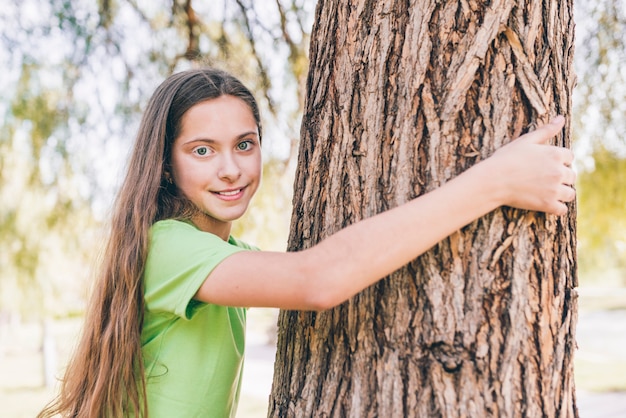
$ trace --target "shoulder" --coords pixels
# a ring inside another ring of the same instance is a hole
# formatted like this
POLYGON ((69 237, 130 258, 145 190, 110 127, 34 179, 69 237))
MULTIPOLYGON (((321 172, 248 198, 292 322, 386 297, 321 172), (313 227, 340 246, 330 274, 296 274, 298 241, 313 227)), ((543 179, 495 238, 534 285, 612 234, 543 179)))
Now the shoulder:
POLYGON ((152 243, 163 241, 182 241, 182 243, 198 242, 199 241, 221 246, 234 246, 241 249, 257 251, 258 248, 232 236, 230 236, 227 242, 215 235, 201 230, 192 224, 181 220, 168 219, 159 221, 153 224, 150 230, 150 237, 152 243))
POLYGON ((214 268, 227 257, 238 252, 249 250, 242 243, 226 242, 216 235, 199 230, 192 224, 186 222, 174 220, 165 220, 154 223, 150 230, 149 245, 143 278, 144 282, 144 299, 148 310, 155 312, 171 312, 181 317, 192 318, 197 304, 191 302, 195 293, 214 268))
POLYGON ((168 246, 173 245, 184 247, 191 245, 208 244, 219 247, 236 247, 243 250, 260 251, 258 248, 230 235, 227 242, 216 235, 199 229, 191 223, 174 219, 168 219, 155 222, 150 229, 150 239, 152 247, 164 245, 168 246))
POLYGON ((189 223, 179 220, 169 219, 157 221, 153 224, 150 229, 151 234, 158 234, 171 232, 175 232, 179 231, 185 233, 191 233, 194 231, 199 231, 196 227, 189 223))
POLYGON ((170 219, 159 221, 153 224, 150 230, 150 240, 152 245, 159 244, 165 244, 169 243, 177 245, 196 245, 200 243, 209 243, 215 245, 227 245, 231 244, 224 241, 216 235, 200 230, 192 224, 184 221, 170 219))
POLYGON ((257 247, 249 244, 236 238, 231 236, 229 239, 229 243, 238 247, 241 248, 249 250, 257 251, 261 250, 257 247))

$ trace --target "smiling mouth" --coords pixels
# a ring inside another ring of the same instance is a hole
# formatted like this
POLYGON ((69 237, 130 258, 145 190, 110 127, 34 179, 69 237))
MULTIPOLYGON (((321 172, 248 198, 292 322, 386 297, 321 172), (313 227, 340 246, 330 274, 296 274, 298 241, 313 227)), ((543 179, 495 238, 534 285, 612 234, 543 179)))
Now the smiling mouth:
POLYGON ((240 194, 243 190, 243 188, 239 188, 241 189, 232 190, 228 191, 216 192, 215 193, 221 196, 228 197, 236 196, 236 195, 240 194))

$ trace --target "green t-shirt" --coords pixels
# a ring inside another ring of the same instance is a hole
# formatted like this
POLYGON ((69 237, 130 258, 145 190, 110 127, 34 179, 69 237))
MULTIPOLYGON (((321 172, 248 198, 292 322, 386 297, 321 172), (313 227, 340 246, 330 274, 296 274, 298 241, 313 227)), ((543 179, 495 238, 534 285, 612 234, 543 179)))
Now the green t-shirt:
POLYGON ((231 237, 227 242, 212 234, 201 231, 191 224, 173 220, 165 220, 153 224, 150 233, 149 251, 144 275, 145 295, 145 314, 141 338, 145 368, 148 411, 150 418, 193 417, 231 417, 235 415, 239 395, 245 340, 246 309, 208 304, 193 300, 193 296, 211 271, 225 258, 239 251, 253 248, 231 237))

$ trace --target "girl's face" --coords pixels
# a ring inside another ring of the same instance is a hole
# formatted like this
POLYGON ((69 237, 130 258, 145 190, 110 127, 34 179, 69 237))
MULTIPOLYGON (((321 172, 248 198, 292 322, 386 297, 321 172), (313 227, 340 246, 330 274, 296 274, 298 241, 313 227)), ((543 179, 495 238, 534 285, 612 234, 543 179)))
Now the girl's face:
POLYGON ((227 239, 230 233, 231 223, 243 215, 260 182, 262 169, 260 139, 257 124, 249 107, 244 101, 233 96, 227 95, 205 101, 192 106, 182 117, 180 134, 174 141, 171 158, 172 177, 177 188, 202 212, 191 220, 201 229, 227 239))

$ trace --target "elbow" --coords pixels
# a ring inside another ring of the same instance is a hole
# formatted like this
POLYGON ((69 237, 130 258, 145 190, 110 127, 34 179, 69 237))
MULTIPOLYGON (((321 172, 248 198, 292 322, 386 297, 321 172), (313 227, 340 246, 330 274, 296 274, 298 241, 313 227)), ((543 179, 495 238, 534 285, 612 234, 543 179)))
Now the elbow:
POLYGON ((304 305, 310 310, 319 312, 334 308, 343 302, 350 296, 343 293, 341 288, 333 278, 318 271, 308 277, 311 277, 306 280, 306 284, 302 287, 304 291, 303 294, 304 305))
POLYGON ((305 306, 307 306, 307 310, 321 312, 326 310, 331 309, 339 305, 344 300, 340 300, 336 297, 330 292, 320 289, 310 289, 305 296, 305 306))
POLYGON ((340 270, 326 262, 319 262, 319 260, 306 258, 300 265, 300 276, 302 280, 300 284, 300 299, 305 310, 321 312, 335 307, 347 300, 351 295, 349 289, 348 290, 339 276, 340 270))

